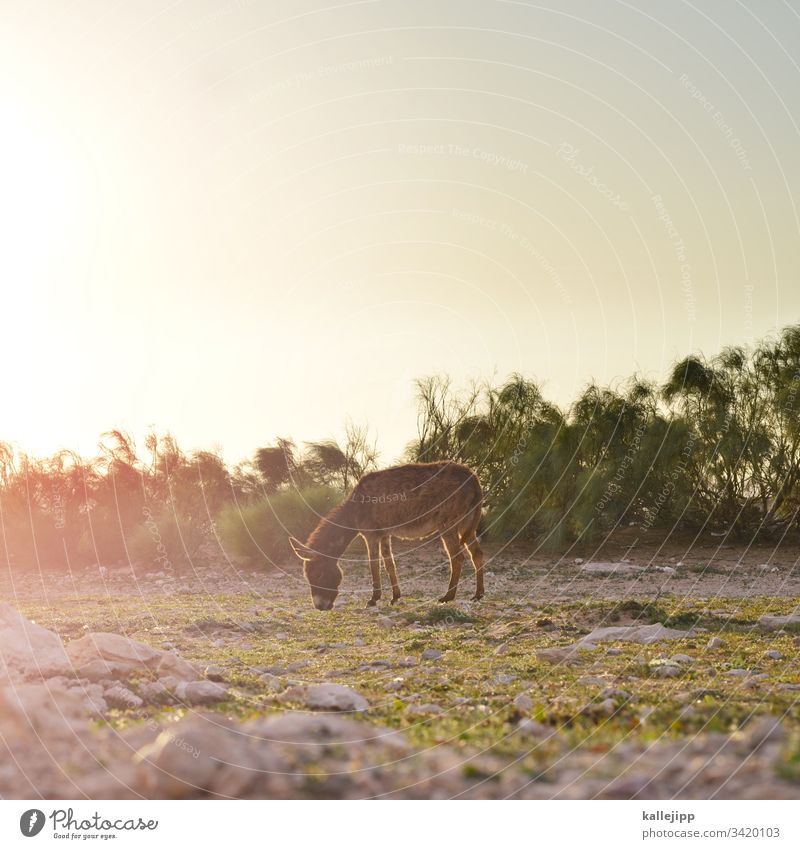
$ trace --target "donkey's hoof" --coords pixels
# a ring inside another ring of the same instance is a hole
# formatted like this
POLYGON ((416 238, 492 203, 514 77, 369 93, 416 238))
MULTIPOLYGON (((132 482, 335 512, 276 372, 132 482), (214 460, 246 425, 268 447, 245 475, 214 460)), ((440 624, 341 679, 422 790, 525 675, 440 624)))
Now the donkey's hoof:
POLYGON ((438 599, 438 603, 446 603, 454 600, 455 596, 455 593, 448 593, 438 599))
POLYGON ((401 598, 400 594, 392 596, 391 605, 393 605, 401 598))
POLYGON ((369 608, 372 607, 376 607, 378 599, 374 598, 373 598, 368 601, 366 606, 369 608))
POLYGON ((471 600, 474 601, 478 601, 483 598, 484 593, 477 593, 477 592, 472 596, 471 600))

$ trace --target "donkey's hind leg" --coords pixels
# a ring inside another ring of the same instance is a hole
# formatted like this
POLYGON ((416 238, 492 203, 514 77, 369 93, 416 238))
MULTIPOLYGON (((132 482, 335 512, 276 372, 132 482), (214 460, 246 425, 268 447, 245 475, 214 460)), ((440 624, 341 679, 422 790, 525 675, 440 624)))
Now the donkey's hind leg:
POLYGON ((464 541, 475 570, 476 580, 476 592, 471 600, 478 600, 482 598, 484 594, 484 556, 477 537, 473 534, 471 538, 464 541))
POLYGON ((458 533, 453 532, 442 535, 442 541, 450 561, 450 579, 446 594, 437 600, 441 603, 452 601, 455 597, 463 565, 465 550, 458 533))
POLYGON ((401 597, 401 593, 398 581, 391 541, 391 537, 387 536, 382 539, 380 543, 380 547, 381 557, 390 579, 392 590, 392 604, 395 604, 397 600, 401 597))
POLYGON ((371 572, 373 589, 371 597, 367 604, 368 607, 376 606, 382 594, 380 568, 380 540, 377 538, 364 536, 369 564, 371 572))

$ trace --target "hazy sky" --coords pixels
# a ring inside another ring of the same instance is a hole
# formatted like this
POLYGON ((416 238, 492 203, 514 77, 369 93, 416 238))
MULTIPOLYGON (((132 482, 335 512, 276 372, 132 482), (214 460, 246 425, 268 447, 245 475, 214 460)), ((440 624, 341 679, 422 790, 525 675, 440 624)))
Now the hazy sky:
POLYGON ((123 426, 140 438, 150 424, 173 432, 186 447, 220 446, 236 460, 281 434, 307 440, 341 433, 347 416, 376 430, 386 463, 416 432, 413 378, 448 371, 456 381, 520 371, 542 381, 548 397, 566 404, 591 377, 607 383, 637 371, 660 379, 676 355, 754 340, 800 316, 800 5, 794 0, 690 2, 533 2, 272 0, 0 2, 0 276, 2 292, 0 437, 36 453, 67 446, 91 453, 102 430, 123 426))

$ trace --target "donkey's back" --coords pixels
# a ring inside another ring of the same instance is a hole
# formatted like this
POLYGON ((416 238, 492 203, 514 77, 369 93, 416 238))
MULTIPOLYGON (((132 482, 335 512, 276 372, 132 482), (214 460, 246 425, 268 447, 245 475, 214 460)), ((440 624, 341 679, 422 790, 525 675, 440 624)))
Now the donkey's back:
POLYGON ((428 463, 411 463, 374 472, 363 477, 355 487, 350 500, 360 506, 360 531, 381 533, 407 539, 417 539, 436 533, 443 535, 457 534, 460 540, 471 531, 476 531, 482 504, 482 490, 476 475, 466 466, 454 462, 445 461, 428 463))

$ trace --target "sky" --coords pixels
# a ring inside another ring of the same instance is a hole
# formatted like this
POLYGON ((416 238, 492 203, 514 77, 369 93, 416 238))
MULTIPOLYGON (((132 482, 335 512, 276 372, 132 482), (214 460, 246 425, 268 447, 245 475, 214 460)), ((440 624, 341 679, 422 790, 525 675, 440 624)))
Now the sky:
POLYGON ((520 372, 541 382, 546 396, 565 406, 591 380, 614 384, 634 372, 661 380, 677 356, 755 342, 800 316, 800 8, 795 2, 567 0, 563 2, 260 0, 0 2, 0 362, 3 368, 0 438, 36 455, 68 447, 91 455, 102 432, 122 427, 141 441, 149 427, 172 432, 185 448, 221 448, 227 459, 239 460, 281 435, 304 441, 342 435, 347 419, 376 434, 383 463, 394 460, 416 433, 414 378, 448 372, 456 385, 520 372))

